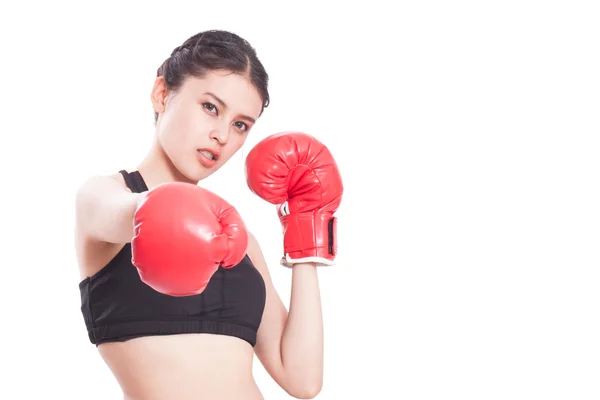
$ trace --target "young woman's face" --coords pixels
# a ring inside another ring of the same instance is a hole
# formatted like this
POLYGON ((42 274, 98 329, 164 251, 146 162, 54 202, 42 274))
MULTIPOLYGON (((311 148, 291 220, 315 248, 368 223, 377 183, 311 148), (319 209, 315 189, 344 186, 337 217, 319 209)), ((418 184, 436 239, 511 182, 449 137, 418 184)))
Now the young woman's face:
POLYGON ((188 77, 177 93, 167 93, 163 78, 157 78, 152 95, 154 109, 160 115, 157 123, 158 139, 164 151, 178 171, 188 179, 195 182, 207 177, 216 171, 230 159, 243 145, 251 128, 260 115, 262 108, 262 100, 258 92, 247 78, 232 72, 209 72, 203 79, 188 77))

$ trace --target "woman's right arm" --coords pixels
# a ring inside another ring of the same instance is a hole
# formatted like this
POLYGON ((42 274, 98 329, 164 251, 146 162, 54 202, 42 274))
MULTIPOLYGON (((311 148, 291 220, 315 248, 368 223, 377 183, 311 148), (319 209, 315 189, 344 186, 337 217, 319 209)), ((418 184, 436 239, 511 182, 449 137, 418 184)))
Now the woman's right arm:
POLYGON ((130 242, 134 234, 133 218, 139 203, 146 193, 132 193, 120 182, 115 178, 108 176, 94 176, 82 184, 76 193, 76 221, 78 233, 94 241, 122 244, 130 242))

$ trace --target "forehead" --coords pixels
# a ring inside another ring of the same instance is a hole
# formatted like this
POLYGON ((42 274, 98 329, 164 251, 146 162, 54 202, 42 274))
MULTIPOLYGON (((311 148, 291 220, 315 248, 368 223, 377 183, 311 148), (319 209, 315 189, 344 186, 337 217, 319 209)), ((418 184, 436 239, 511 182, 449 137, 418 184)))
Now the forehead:
POLYGON ((227 71, 210 71, 203 78, 192 77, 188 77, 182 89, 187 95, 199 97, 208 92, 212 93, 226 103, 227 107, 236 113, 241 113, 256 118, 258 118, 262 109, 262 100, 258 91, 247 77, 227 71))

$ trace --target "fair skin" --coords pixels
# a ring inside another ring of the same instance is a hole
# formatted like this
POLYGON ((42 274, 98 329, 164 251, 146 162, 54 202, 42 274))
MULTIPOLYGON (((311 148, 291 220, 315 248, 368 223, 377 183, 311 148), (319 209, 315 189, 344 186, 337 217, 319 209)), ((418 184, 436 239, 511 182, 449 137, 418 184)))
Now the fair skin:
MULTIPOLYGON (((292 286, 289 313, 275 289, 261 248, 251 233, 247 253, 264 280, 266 287, 266 303, 255 347, 240 339, 223 335, 195 334, 144 337, 122 342, 100 344, 97 349, 121 386, 126 400, 185 399, 213 398, 258 400, 263 398, 252 376, 252 363, 254 354, 273 379, 292 397, 304 399, 314 398, 321 391, 323 375, 323 329, 319 287, 316 267, 313 263, 296 264, 292 270, 292 286)), ((202 78, 188 78, 177 93, 170 93, 161 77, 156 79, 151 96, 152 105, 158 114, 155 139, 148 154, 137 167, 150 190, 160 183, 178 181, 197 183, 215 172, 242 147, 254 123, 260 117, 262 102, 260 95, 245 76, 223 72, 212 72, 202 78), (197 160, 200 148, 218 150, 220 154, 215 165, 207 167, 197 160)), ((133 214, 144 194, 133 194, 126 186, 120 174, 92 177, 78 189, 76 204, 76 247, 81 279, 95 274, 107 264, 133 236, 133 214)))

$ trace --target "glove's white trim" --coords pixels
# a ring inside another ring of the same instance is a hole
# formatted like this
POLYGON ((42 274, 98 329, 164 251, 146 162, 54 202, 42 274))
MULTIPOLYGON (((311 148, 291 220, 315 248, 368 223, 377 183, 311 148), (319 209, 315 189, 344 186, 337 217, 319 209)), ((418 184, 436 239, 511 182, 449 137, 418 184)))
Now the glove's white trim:
POLYGON ((283 217, 284 216, 290 214, 289 207, 289 205, 287 201, 286 201, 278 206, 279 211, 283 217))
POLYGON ((291 259, 288 253, 285 256, 281 258, 280 263, 281 265, 286 267, 291 268, 296 264, 301 263, 314 263, 318 266, 332 266, 336 265, 336 262, 328 259, 317 257, 307 257, 296 259, 291 259))

